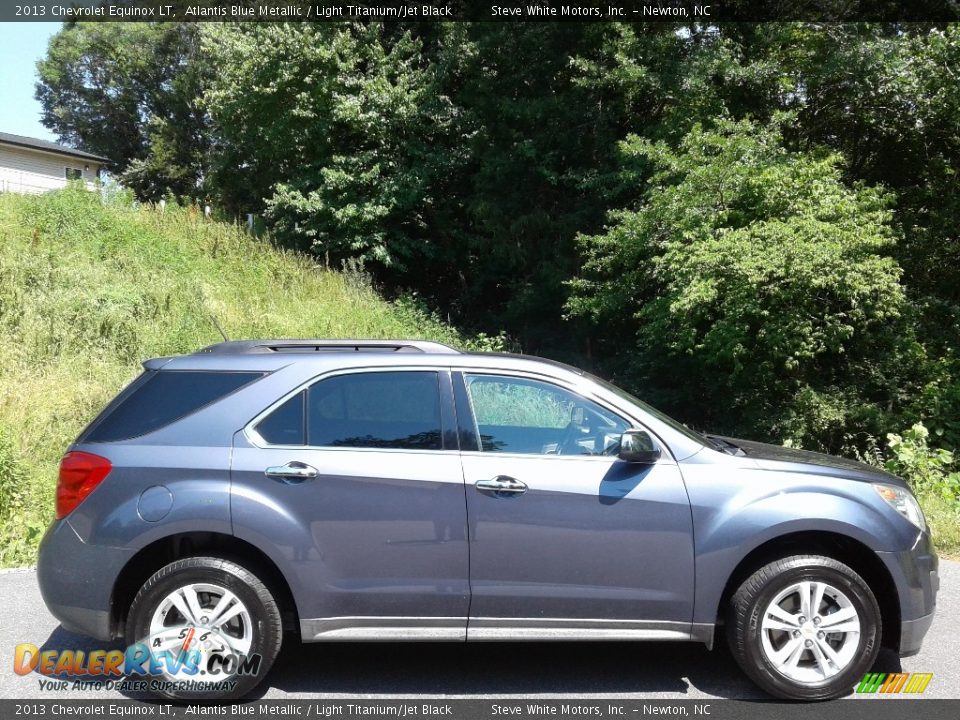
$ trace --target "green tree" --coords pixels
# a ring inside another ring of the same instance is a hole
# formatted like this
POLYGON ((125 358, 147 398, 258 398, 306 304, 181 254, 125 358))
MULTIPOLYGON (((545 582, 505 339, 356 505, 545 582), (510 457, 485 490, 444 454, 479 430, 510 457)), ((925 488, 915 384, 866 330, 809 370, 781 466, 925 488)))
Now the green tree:
POLYGON ((497 331, 506 326, 534 350, 551 338, 569 347, 569 330, 557 326, 566 293, 563 283, 576 268, 577 256, 573 240, 578 230, 600 228, 611 188, 618 185, 616 142, 626 131, 624 105, 606 102, 586 83, 574 56, 590 62, 613 31, 609 27, 574 24, 530 24, 519 27, 461 23, 444 25, 213 26, 205 30, 204 44, 213 65, 221 69, 206 97, 218 138, 215 182, 225 201, 239 210, 263 207, 280 241, 312 251, 329 262, 358 257, 388 286, 413 288, 466 324, 497 331))
POLYGON ((222 148, 214 171, 224 200, 238 209, 264 209, 280 241, 311 250, 331 262, 353 257, 388 267, 406 268, 412 259, 431 255, 423 230, 444 171, 452 159, 439 148, 451 122, 450 104, 433 86, 434 72, 420 60, 423 45, 408 32, 388 41, 381 25, 354 25, 210 27, 204 43, 215 64, 223 68, 207 97, 222 148))
POLYGON ((593 319, 607 357, 630 358, 615 368, 628 383, 697 426, 839 450, 857 431, 879 433, 890 411, 902 406, 908 394, 906 368, 922 352, 911 339, 903 318, 908 309, 899 280, 900 268, 888 255, 895 242, 888 196, 876 187, 848 188, 841 180, 842 159, 835 154, 788 152, 778 124, 764 126, 748 121, 719 120, 711 130, 696 126, 675 149, 632 136, 623 146, 624 153, 647 161, 653 170, 640 209, 615 213, 605 233, 580 238, 587 258, 582 276, 573 282, 569 311, 593 319))
POLYGON ((43 107, 42 122, 65 142, 109 157, 112 170, 143 199, 157 199, 168 193, 198 199, 204 195, 203 184, 210 140, 206 115, 199 102, 209 71, 198 58, 198 26, 186 23, 98 23, 70 22, 52 38, 45 58, 38 62, 37 97, 43 107))

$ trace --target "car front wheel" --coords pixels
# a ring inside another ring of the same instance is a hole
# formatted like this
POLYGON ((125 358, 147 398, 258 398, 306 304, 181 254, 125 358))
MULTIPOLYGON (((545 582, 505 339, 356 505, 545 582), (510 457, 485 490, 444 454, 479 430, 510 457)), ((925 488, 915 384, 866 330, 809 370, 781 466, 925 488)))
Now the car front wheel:
POLYGON ((870 587, 854 570, 837 560, 821 556, 804 555, 789 557, 769 563, 752 574, 732 596, 728 624, 728 640, 736 660, 749 677, 768 693, 784 699, 825 700, 847 694, 875 662, 880 648, 881 624, 879 607, 870 587))
POLYGON ((253 689, 265 676, 279 653, 282 637, 281 616, 277 605, 267 586, 249 570, 229 560, 212 557, 191 557, 168 564, 147 580, 133 600, 127 621, 126 642, 137 651, 136 663, 155 694, 177 699, 230 699, 242 697, 253 689))

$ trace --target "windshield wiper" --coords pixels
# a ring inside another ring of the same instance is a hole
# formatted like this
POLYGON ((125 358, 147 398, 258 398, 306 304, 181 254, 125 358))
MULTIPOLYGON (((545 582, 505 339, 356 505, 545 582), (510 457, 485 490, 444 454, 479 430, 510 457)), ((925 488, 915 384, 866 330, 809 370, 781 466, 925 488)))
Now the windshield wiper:
POLYGON ((714 446, 718 450, 727 454, 735 456, 745 456, 743 449, 731 442, 723 438, 717 436, 704 434, 704 437, 708 439, 714 446))

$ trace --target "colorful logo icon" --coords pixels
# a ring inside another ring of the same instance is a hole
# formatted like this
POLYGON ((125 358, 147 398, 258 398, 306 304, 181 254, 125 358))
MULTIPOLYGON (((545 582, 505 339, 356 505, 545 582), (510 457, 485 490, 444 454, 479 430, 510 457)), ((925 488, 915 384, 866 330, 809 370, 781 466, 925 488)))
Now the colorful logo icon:
POLYGON ((911 693, 916 694, 923 693, 932 679, 933 673, 867 673, 858 686, 855 692, 864 694, 881 693, 887 694, 904 693, 911 693))

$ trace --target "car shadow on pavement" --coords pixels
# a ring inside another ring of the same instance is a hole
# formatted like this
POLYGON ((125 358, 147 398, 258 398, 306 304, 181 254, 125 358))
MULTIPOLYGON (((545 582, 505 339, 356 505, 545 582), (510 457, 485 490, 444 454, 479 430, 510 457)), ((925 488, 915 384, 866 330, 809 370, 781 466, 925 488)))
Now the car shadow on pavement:
POLYGON ((71 632, 58 625, 43 644, 39 648, 41 652, 49 650, 61 651, 66 650, 81 650, 87 653, 94 650, 112 650, 116 649, 123 650, 125 645, 120 641, 105 642, 71 632))
MULTIPOLYGON (((773 699, 758 689, 742 672, 721 637, 714 651, 695 643, 616 642, 600 643, 569 642, 477 643, 288 643, 267 679, 251 698, 302 694, 393 695, 503 696, 612 694, 617 696, 662 694, 769 702, 773 699)), ((901 672, 900 658, 893 652, 882 648, 872 672, 901 672)))
MULTIPOLYGON (((105 642, 71 632, 58 625, 45 641, 39 648, 41 653, 50 650, 61 652, 65 650, 82 651, 86 654, 96 650, 124 650, 125 646, 121 640, 105 642)), ((85 683, 98 680, 109 679, 116 680, 120 678, 105 678, 98 676, 61 674, 50 679, 65 680, 71 683, 76 682, 85 683)), ((143 693, 120 693, 123 697, 139 700, 151 700, 152 698, 143 693)), ((114 696, 118 693, 109 691, 104 691, 105 697, 114 696)), ((45 677, 35 670, 33 674, 40 678, 45 677)))
POLYGON ((256 698, 274 689, 289 695, 304 693, 475 696, 531 695, 642 694, 664 693, 686 695, 691 693, 742 699, 768 699, 741 674, 725 647, 712 652, 701 645, 682 643, 622 643, 506 642, 502 643, 422 643, 302 644, 286 648, 256 698))
MULTIPOLYGON (((722 640, 713 652, 695 643, 624 642, 423 643, 326 643, 304 644, 287 637, 283 651, 265 681, 248 699, 327 695, 472 696, 588 695, 609 694, 617 696, 666 694, 684 696, 767 701, 771 700, 745 677, 722 640)), ((122 642, 105 643, 67 631, 58 625, 39 650, 73 650, 124 649, 122 642)), ((872 670, 879 672, 900 672, 900 657, 883 648, 872 670)), ((154 699, 144 694, 123 692, 123 697, 147 701, 154 699)), ((90 676, 60 677, 69 680, 90 680, 90 676)))

